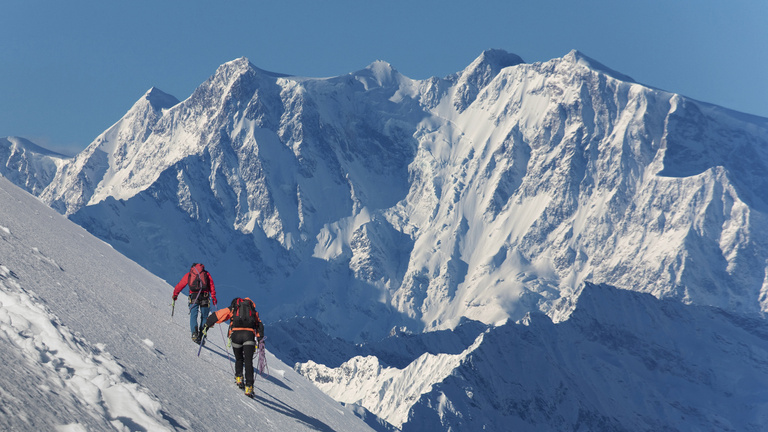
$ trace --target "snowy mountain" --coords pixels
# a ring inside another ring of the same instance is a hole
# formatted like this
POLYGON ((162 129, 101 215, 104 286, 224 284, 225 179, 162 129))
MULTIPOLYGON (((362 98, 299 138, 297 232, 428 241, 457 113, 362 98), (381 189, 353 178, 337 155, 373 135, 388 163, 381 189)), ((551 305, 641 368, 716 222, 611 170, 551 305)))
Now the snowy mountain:
POLYGON ((490 49, 461 71, 444 78, 411 80, 382 60, 349 75, 319 79, 264 72, 243 58, 224 64, 185 101, 152 89, 84 151, 62 164, 39 198, 165 281, 174 285, 192 262, 205 262, 222 296, 251 295, 277 336, 272 350, 337 398, 410 430, 464 430, 468 426, 500 430, 513 423, 525 430, 562 430, 562 426, 624 430, 654 430, 655 425, 687 431, 714 421, 714 430, 759 430, 766 421, 755 405, 764 399, 758 391, 736 396, 747 418, 735 418, 726 408, 737 408, 735 390, 710 378, 731 360, 741 365, 728 373, 745 381, 763 382, 761 340, 761 315, 768 309, 768 201, 768 120, 742 114, 640 84, 576 51, 547 62, 529 64, 513 54, 490 49), (676 371, 657 371, 646 362, 653 353, 679 360, 680 368, 700 375, 682 383, 676 371), (723 352, 707 366, 682 349, 697 332, 710 332, 693 353, 723 352), (601 315, 615 301, 648 314, 631 322, 601 315), (739 360, 747 351, 730 351, 720 334, 733 335, 735 346, 757 346, 752 363, 739 360), (615 383, 626 375, 647 378, 636 396, 615 383), (680 327, 680 335, 663 341, 644 332, 659 319, 662 333, 680 327), (665 315, 668 304, 693 317, 681 321, 665 315), (641 344, 629 354, 622 338, 641 344), (507 375, 504 361, 522 363, 507 375), (665 299, 617 291, 608 285, 665 299), (605 326, 606 338, 589 335, 605 326), (610 373, 597 378, 592 365, 610 373), (612 327, 626 329, 618 336, 609 334, 612 327))
POLYGON ((227 292, 257 291, 266 311, 275 319, 312 315, 332 335, 358 341, 375 340, 400 327, 415 331, 454 328, 463 316, 490 324, 520 319, 533 309, 553 313, 560 302, 571 303, 583 281, 595 281, 692 303, 752 314, 767 310, 765 189, 768 184, 768 122, 638 84, 575 51, 549 62, 528 64, 513 54, 491 49, 464 70, 443 79, 411 80, 381 60, 346 76, 318 79, 286 76, 260 70, 243 58, 224 64, 184 102, 152 88, 126 115, 59 170, 40 198, 168 282, 174 283, 190 262, 204 261, 227 292))
POLYGON ((299 370, 340 401, 360 403, 404 431, 446 430, 545 431, 585 430, 590 431, 762 431, 768 424, 768 326, 763 319, 750 319, 710 307, 683 305, 675 300, 659 300, 650 295, 587 283, 569 320, 555 324, 545 315, 535 312, 525 319, 525 325, 509 323, 485 331, 463 352, 455 354, 425 354, 404 368, 384 367, 375 356, 357 356, 335 369, 309 362, 299 366, 299 370))
POLYGON ((256 399, 248 400, 234 384, 233 369, 221 334, 214 328, 209 342, 198 357, 198 348, 188 338, 188 316, 180 297, 173 319, 168 298, 173 288, 9 182, 0 177, 0 331, 2 372, 0 376, 0 430, 132 431, 197 430, 269 430, 355 431, 370 430, 365 423, 268 353, 269 374, 256 377, 256 399))
POLYGON ((0 138, 0 159, 3 163, 0 167, 0 174, 32 194, 39 195, 50 184, 60 167, 66 163, 68 157, 45 149, 21 137, 0 138))

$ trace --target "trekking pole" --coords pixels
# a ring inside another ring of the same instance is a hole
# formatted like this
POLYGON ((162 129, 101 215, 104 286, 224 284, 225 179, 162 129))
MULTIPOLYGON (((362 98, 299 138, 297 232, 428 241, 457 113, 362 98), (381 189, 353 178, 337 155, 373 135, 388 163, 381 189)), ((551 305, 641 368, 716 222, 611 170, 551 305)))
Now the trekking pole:
POLYGON ((221 336, 224 343, 227 354, 228 362, 230 365, 233 374, 235 374, 234 366, 232 363, 229 353, 229 344, 225 338, 224 335, 222 327, 219 327, 221 336))
POLYGON ((173 300, 172 305, 172 310, 171 317, 175 316, 174 315, 175 307, 175 301, 177 300, 173 300))

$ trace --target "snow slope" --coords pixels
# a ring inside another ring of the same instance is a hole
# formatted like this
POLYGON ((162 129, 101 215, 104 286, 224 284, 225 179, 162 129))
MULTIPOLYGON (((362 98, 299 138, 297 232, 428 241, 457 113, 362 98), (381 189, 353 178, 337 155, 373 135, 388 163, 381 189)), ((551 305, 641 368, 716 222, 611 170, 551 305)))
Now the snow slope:
POLYGON ((246 399, 233 383, 233 370, 224 347, 223 332, 212 328, 211 339, 198 358, 197 347, 188 338, 188 316, 181 296, 172 320, 169 298, 172 287, 0 176, 0 336, 4 349, 0 351, 0 396, 0 429, 81 431, 110 430, 266 430, 358 431, 369 430, 363 421, 324 394, 269 353, 269 376, 256 377, 255 400, 246 399))

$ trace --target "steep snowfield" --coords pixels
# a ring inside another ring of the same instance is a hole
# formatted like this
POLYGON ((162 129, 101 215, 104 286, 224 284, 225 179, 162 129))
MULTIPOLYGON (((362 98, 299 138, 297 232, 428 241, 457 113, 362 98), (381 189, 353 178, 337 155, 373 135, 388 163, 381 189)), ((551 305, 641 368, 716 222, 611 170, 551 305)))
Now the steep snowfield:
POLYGON ((175 317, 171 319, 170 294, 173 288, 3 178, 0 178, 0 331, 2 372, 0 376, 0 428, 4 430, 63 430, 69 431, 122 430, 266 430, 358 431, 370 429, 350 411, 336 403, 269 353, 269 376, 256 377, 256 400, 246 399, 233 383, 233 373, 221 331, 212 328, 211 339, 198 358, 196 346, 188 339, 188 318, 182 297, 176 306, 175 317))

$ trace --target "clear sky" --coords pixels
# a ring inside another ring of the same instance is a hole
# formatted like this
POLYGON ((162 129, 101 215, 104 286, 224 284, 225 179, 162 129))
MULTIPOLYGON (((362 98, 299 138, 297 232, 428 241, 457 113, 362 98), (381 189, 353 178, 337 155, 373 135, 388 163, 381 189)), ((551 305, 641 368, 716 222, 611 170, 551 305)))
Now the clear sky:
POLYGON ((183 101, 223 63, 244 56, 259 68, 289 74, 316 77, 338 76, 361 69, 376 60, 385 60, 409 78, 443 77, 467 67, 484 49, 497 48, 519 55, 527 62, 548 61, 576 49, 611 68, 648 85, 743 112, 768 117, 768 1, 764 0, 534 0, 272 0, 101 0, 1 0, 0 15, 0 136, 22 136, 50 149, 73 155, 115 122, 153 85, 183 101))

